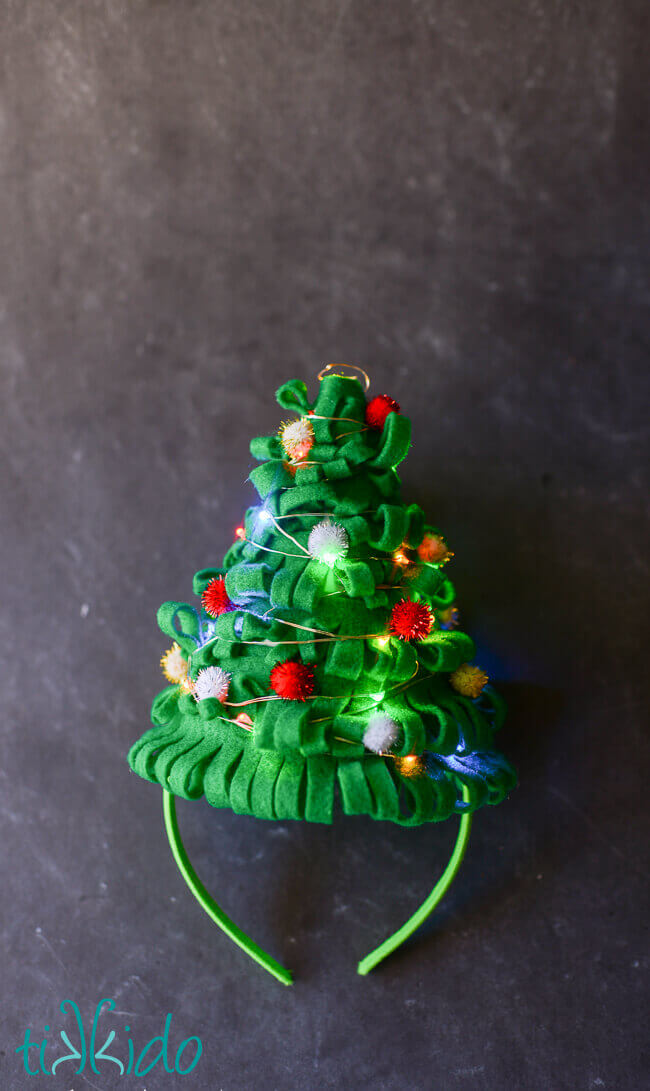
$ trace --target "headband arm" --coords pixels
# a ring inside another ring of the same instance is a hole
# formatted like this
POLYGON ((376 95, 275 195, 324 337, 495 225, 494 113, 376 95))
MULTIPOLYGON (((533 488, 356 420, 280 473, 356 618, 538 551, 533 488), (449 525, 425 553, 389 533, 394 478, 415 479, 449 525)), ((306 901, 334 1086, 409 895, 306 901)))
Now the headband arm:
POLYGON ((223 911, 209 893, 199 878, 190 861, 179 831, 173 793, 163 790, 163 808, 165 827, 174 859, 184 879, 190 890, 208 916, 240 947, 260 965, 284 985, 292 985, 292 976, 290 972, 263 950, 234 923, 223 911))
MULTIPOLYGON (((430 915, 442 899, 452 883, 461 865, 468 843, 472 822, 472 814, 462 813, 457 837, 452 854, 443 874, 429 895, 418 909, 406 922, 402 927, 358 963, 357 972, 364 976, 386 957, 399 947, 430 915)), ((463 785, 463 798, 467 803, 469 794, 463 785)))

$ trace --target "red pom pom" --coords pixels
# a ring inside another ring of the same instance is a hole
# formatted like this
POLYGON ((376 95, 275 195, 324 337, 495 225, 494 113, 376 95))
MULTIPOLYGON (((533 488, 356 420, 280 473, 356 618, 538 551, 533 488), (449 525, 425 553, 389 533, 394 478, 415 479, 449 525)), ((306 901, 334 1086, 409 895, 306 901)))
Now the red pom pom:
POLYGON ((214 618, 233 609, 234 605, 229 598, 225 586, 225 579, 221 576, 214 578, 208 583, 201 596, 202 604, 206 612, 209 616, 214 618))
POLYGON ((305 664, 298 660, 290 659, 275 665, 270 674, 270 681, 271 687, 278 696, 286 699, 303 701, 313 693, 315 682, 313 666, 309 664, 305 664))
POLYGON ((388 415, 393 412, 400 413, 400 404, 386 394, 378 395, 371 399, 366 408, 365 421, 371 427, 379 430, 383 429, 385 421, 388 415))
POLYGON ((392 611, 389 625, 390 633, 404 640, 421 640, 430 633, 434 618, 432 612, 426 604, 419 602, 415 602, 407 598, 397 602, 392 611))

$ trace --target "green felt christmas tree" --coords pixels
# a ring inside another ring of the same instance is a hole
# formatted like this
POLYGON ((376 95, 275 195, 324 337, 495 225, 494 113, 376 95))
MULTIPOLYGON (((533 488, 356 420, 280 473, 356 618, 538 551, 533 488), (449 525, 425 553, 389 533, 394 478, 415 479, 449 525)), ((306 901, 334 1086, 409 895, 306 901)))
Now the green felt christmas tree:
POLYGON ((420 506, 403 502, 397 468, 410 449, 411 423, 385 394, 367 401, 362 382, 331 367, 322 372, 316 399, 311 404, 304 382, 293 380, 277 390, 277 401, 291 415, 274 435, 252 440, 251 453, 261 463, 249 474, 260 500, 248 510, 220 567, 202 570, 193 577, 197 605, 167 601, 158 612, 159 627, 174 641, 161 663, 170 684, 154 699, 151 729, 133 746, 128 759, 134 771, 173 794, 261 818, 330 822, 337 802, 345 813, 413 825, 471 813, 483 805, 499 803, 516 782, 512 768, 493 746, 493 737, 503 718, 503 705, 480 668, 471 664, 475 646, 459 628, 454 589, 445 572, 450 552, 438 528, 427 525, 420 506))

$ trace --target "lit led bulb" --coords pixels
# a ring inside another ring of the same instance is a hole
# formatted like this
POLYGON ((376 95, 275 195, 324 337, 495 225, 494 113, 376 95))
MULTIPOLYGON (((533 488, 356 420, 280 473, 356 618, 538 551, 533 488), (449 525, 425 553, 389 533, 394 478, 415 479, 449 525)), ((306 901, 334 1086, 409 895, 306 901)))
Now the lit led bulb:
POLYGON ((408 755, 403 757, 399 757, 395 759, 396 768, 401 775, 406 776, 414 775, 413 774, 419 771, 419 763, 417 755, 408 755))

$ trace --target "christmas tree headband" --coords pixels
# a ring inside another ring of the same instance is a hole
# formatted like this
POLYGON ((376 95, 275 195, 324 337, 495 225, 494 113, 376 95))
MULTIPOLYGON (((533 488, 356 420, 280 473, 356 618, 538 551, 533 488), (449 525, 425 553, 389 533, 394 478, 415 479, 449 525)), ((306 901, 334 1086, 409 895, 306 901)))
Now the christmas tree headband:
POLYGON ((249 474, 261 502, 249 508, 221 567, 202 570, 193 579, 200 606, 168 601, 158 611, 159 628, 174 641, 161 660, 168 686, 152 702, 152 727, 133 746, 127 759, 135 773, 162 786, 165 824, 174 857, 184 879, 206 912, 233 940, 282 983, 291 984, 291 974, 255 944, 223 912, 197 877, 180 837, 173 797, 206 798, 209 804, 260 818, 331 823, 335 801, 346 815, 365 815, 409 826, 461 816, 457 840, 446 870, 423 905, 398 931, 358 964, 364 975, 408 937, 430 914, 454 879, 467 844, 473 812, 485 804, 498 804, 515 784, 514 770, 493 747, 493 736, 503 720, 503 705, 480 667, 469 664, 475 654, 472 640, 459 629, 454 589, 444 571, 451 554, 439 529, 427 525, 420 506, 403 502, 397 468, 410 447, 410 423, 393 399, 383 394, 366 401, 368 376, 359 369, 363 382, 331 364, 319 374, 319 391, 312 405, 304 382, 292 379, 277 391, 277 400, 292 416, 274 435, 251 440, 251 453, 261 464, 249 474))

